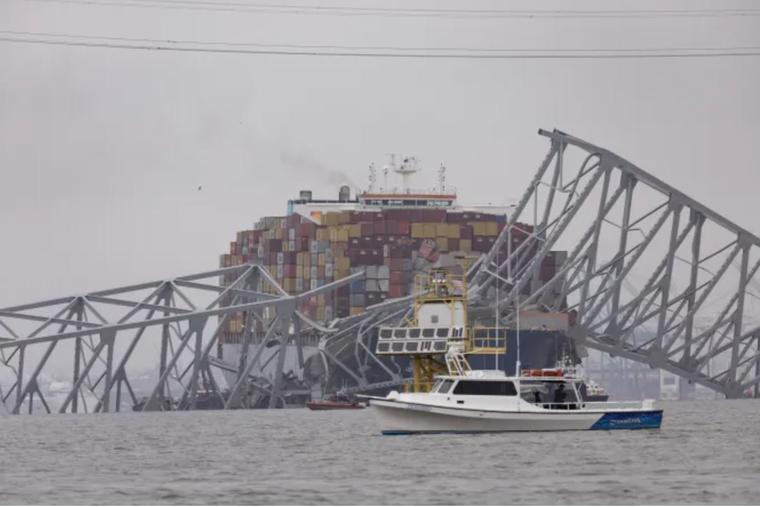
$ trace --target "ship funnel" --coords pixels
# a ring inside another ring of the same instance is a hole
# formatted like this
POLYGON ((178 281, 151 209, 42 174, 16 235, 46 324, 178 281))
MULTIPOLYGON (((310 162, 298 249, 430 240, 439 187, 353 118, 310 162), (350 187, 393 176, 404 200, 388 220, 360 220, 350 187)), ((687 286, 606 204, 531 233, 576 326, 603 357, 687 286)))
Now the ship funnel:
POLYGON ((340 187, 339 192, 339 201, 342 202, 349 202, 351 198, 351 191, 349 186, 348 185, 344 185, 340 187))
POLYGON ((299 199, 303 201, 310 202, 311 202, 312 198, 312 191, 310 190, 301 190, 299 193, 299 199))

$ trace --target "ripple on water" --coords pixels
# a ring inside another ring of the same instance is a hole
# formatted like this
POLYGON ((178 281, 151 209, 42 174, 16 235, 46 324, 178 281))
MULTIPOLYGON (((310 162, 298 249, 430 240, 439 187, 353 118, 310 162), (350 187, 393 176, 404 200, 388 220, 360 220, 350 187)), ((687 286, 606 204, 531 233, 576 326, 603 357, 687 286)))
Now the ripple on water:
POLYGON ((315 413, 304 410, 82 415, 62 415, 4 418, 2 440, 0 503, 263 504, 510 504, 753 503, 760 497, 760 441, 755 432, 760 409, 759 401, 731 401, 666 403, 665 423, 660 431, 461 435, 380 437, 371 410, 315 413))

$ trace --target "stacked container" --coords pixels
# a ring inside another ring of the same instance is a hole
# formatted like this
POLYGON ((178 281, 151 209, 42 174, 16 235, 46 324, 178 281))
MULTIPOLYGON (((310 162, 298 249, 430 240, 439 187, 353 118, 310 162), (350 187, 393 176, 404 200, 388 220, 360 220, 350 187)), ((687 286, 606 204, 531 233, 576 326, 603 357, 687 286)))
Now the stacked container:
MULTIPOLYGON (((490 214, 432 209, 394 209, 379 211, 357 211, 349 210, 321 213, 319 223, 295 213, 285 217, 266 217, 258 221, 252 230, 239 231, 227 254, 221 255, 220 264, 224 267, 248 263, 259 263, 264 265, 283 289, 292 294, 301 294, 361 270, 365 271, 365 278, 327 294, 310 297, 299 310, 321 321, 362 313, 367 307, 381 302, 387 298, 396 298, 410 294, 415 270, 422 270, 439 260, 441 254, 452 253, 475 256, 490 250, 505 223, 505 217, 490 214)), ((240 315, 231 320, 224 339, 229 343, 237 341, 245 325, 240 315)), ((553 254, 542 263, 540 274, 542 280, 551 279, 560 263, 553 254)), ((520 225, 512 233, 512 250, 516 249, 533 230, 528 226, 520 225)), ((222 284, 227 285, 234 282, 235 274, 223 277, 222 284)), ((261 289, 274 293, 276 288, 266 286, 261 289)), ((506 244, 499 254, 507 256, 506 244)))

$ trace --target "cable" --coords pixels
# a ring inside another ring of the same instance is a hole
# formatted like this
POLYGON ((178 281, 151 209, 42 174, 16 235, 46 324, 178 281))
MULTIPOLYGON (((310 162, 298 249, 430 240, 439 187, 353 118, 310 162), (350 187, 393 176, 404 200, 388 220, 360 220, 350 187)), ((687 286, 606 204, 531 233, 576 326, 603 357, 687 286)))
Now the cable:
POLYGON ((523 19, 546 18, 593 18, 597 19, 642 18, 666 18, 729 17, 760 16, 760 9, 745 8, 741 9, 635 9, 613 10, 581 10, 559 9, 544 10, 526 9, 465 9, 365 7, 297 4, 277 4, 225 1, 213 2, 206 0, 192 1, 184 0, 25 0, 36 2, 78 4, 105 7, 109 6, 214 11, 251 12, 282 14, 347 16, 472 18, 516 18, 523 19))
POLYGON ((742 46, 727 48, 703 47, 636 48, 485 48, 463 47, 418 47, 343 45, 311 45, 209 41, 203 41, 184 39, 162 39, 140 38, 105 36, 76 35, 51 32, 0 30, 0 34, 89 40, 101 42, 110 41, 178 45, 177 44, 241 47, 269 48, 305 50, 372 51, 417 52, 435 52, 444 51, 454 53, 480 52, 485 53, 585 53, 646 53, 669 52, 712 52, 729 50, 738 52, 753 51, 760 51, 760 46, 742 46))
MULTIPOLYGON (((369 51, 348 46, 333 46, 339 50, 325 51, 318 46, 269 46, 257 49, 241 47, 208 47, 209 43, 193 42, 196 46, 179 45, 172 41, 149 39, 134 39, 135 43, 129 44, 109 42, 99 42, 88 36, 81 36, 81 40, 55 40, 40 38, 23 38, 2 36, 0 42, 95 48, 208 53, 295 56, 401 58, 460 59, 594 59, 695 58, 741 56, 760 56, 760 47, 742 48, 702 48, 697 51, 677 51, 672 49, 646 50, 659 52, 607 52, 607 50, 579 50, 575 53, 563 52, 551 52, 534 53, 541 50, 499 50, 500 52, 461 53, 403 52, 417 50, 414 48, 395 48, 391 51, 369 51), (292 49, 273 49, 276 47, 287 47, 292 49), (207 44, 206 48, 199 44, 207 44)), ((77 36, 67 35, 63 37, 77 38, 77 36)), ((105 38, 96 38, 100 40, 109 40, 105 38)), ((467 50, 474 51, 471 47, 467 50)))

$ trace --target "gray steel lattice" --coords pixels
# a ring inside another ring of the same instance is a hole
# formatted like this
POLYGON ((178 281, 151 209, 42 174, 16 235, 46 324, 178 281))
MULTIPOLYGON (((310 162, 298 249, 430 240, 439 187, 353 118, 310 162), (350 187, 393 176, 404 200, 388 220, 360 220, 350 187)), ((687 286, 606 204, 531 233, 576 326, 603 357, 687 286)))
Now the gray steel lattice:
MULTIPOLYGON (((735 398, 750 388, 760 391, 760 321, 753 320, 759 295, 760 238, 610 151, 561 132, 541 132, 550 142, 549 151, 489 252, 470 268, 468 276, 472 306, 499 310, 505 324, 514 323, 517 308, 568 312, 573 318, 569 333, 580 345, 664 369, 735 398), (552 250, 567 250, 566 258, 552 258, 552 250), (553 276, 539 276, 549 263, 553 276)), ((26 403, 31 412, 35 396, 50 411, 39 385, 40 373, 52 357, 70 356, 72 387, 59 411, 64 412, 120 410, 124 391, 137 403, 126 369, 132 354, 147 333, 160 344, 160 377, 143 409, 164 409, 166 400, 176 395, 180 409, 194 409, 200 389, 221 396, 213 371, 233 372, 236 378, 223 407, 245 406, 243 392, 252 387, 267 395, 275 407, 283 389, 279 375, 271 386, 259 381, 255 365, 268 342, 276 341, 279 367, 288 342, 300 346, 303 330, 321 334, 319 348, 326 380, 339 371, 352 382, 349 392, 399 385, 405 381, 403 369, 391 359, 377 358, 371 348, 372 331, 377 325, 400 322, 411 312, 411 296, 368 307, 365 313, 329 323, 316 322, 298 311, 297 303, 363 276, 362 272, 297 296, 288 295, 261 265, 243 265, 175 278, 0 309, 0 359, 16 381, 0 387, 1 410, 19 414, 26 403), (240 314, 247 316, 240 364, 232 365, 211 353, 229 319, 240 314), (255 337, 250 325, 255 319, 266 323, 264 335, 255 337), (86 393, 96 401, 91 409, 84 407, 86 393), (235 276, 233 283, 223 284, 213 278, 235 276), (60 350, 67 342, 73 350, 60 350)))

